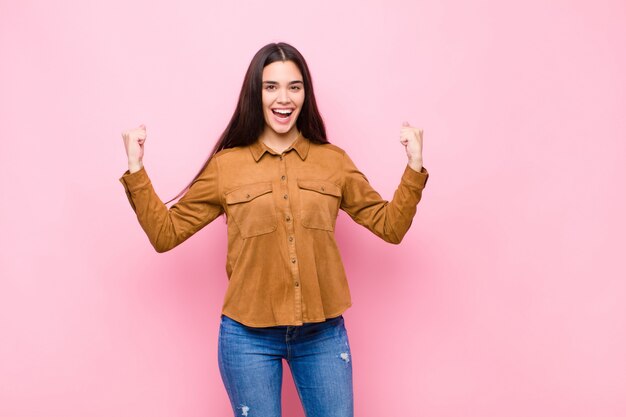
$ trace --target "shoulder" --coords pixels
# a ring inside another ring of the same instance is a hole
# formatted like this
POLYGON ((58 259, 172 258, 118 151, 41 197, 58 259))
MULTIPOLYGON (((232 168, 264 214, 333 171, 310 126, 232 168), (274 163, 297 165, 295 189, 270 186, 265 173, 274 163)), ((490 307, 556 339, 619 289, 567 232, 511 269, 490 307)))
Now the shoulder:
POLYGON ((240 153, 243 149, 248 149, 247 145, 246 147, 238 147, 223 149, 218 152, 213 156, 216 158, 221 158, 228 155, 235 153, 240 153))
POLYGON ((315 153, 329 157, 342 158, 347 153, 343 149, 336 145, 329 143, 322 144, 316 143, 311 142, 311 146, 310 150, 315 153))
POLYGON ((221 150, 214 155, 213 159, 221 165, 225 163, 227 164, 229 163, 238 162, 251 157, 249 146, 239 147, 229 148, 221 150))

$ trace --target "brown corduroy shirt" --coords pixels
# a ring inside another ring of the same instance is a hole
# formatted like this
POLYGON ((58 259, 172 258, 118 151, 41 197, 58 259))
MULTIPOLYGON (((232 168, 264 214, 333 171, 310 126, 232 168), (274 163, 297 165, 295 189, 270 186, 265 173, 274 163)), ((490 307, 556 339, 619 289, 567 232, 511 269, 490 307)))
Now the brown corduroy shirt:
POLYGON ((223 314, 248 326, 263 327, 282 325, 300 325, 306 322, 318 322, 341 315, 351 304, 350 292, 334 234, 336 218, 340 207, 355 220, 389 243, 399 243, 410 226, 428 178, 428 171, 417 172, 407 166, 392 200, 388 202, 377 193, 343 150, 332 144, 315 144, 300 136, 291 147, 279 155, 258 141, 250 146, 223 150, 212 157, 206 168, 181 199, 169 209, 157 196, 144 168, 131 174, 127 171, 120 179, 141 225, 157 253, 172 249, 223 213, 227 216, 228 247, 226 268, 229 282, 222 310, 223 314))

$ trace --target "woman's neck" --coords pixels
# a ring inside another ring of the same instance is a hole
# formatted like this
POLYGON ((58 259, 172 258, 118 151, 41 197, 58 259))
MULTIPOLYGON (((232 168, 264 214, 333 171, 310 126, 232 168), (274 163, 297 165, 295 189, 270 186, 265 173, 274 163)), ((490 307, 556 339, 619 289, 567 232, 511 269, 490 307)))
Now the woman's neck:
POLYGON ((279 134, 274 131, 270 129, 266 129, 261 135, 260 140, 268 147, 278 153, 283 153, 287 149, 297 140, 300 135, 300 133, 297 129, 293 129, 285 134, 279 134))

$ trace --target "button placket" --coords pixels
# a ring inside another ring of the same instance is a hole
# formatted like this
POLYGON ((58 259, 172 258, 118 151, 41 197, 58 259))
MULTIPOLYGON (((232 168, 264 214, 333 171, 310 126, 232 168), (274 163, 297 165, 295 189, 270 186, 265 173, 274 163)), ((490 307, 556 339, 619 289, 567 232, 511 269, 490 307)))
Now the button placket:
POLYGON ((280 194, 282 197, 281 205, 284 209, 284 217, 285 227, 288 243, 287 242, 289 264, 293 280, 294 296, 294 314, 297 321, 302 321, 303 314, 302 307, 302 300, 301 287, 297 257, 295 246, 295 231, 291 203, 288 186, 287 177, 286 157, 279 155, 280 194))

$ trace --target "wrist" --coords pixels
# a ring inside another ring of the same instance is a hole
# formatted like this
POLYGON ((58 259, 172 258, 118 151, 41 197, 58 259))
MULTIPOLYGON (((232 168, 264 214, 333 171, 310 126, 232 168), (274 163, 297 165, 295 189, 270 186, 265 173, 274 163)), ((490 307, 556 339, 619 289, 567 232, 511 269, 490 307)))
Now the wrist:
POLYGON ((143 168, 143 164, 141 160, 137 161, 129 161, 128 164, 128 169, 130 173, 134 173, 142 169, 143 168))
POLYGON ((421 158, 419 159, 410 159, 408 163, 408 166, 412 169, 418 172, 421 172, 423 166, 423 162, 421 158))

